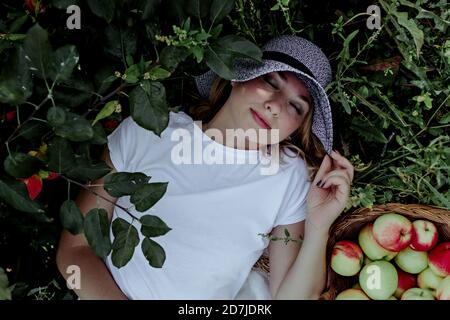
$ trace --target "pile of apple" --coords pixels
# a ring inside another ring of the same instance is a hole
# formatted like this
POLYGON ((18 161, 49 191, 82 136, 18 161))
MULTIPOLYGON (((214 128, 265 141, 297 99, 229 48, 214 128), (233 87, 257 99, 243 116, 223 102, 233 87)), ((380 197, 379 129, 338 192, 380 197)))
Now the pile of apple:
POLYGON ((352 241, 344 240, 337 242, 332 250, 331 267, 337 274, 347 277, 357 276, 359 282, 352 287, 341 292, 337 295, 336 300, 433 300, 450 300, 450 242, 438 243, 439 235, 436 226, 428 220, 416 220, 412 222, 400 214, 388 213, 379 217, 372 223, 367 223, 360 231, 358 237, 358 244, 352 241))

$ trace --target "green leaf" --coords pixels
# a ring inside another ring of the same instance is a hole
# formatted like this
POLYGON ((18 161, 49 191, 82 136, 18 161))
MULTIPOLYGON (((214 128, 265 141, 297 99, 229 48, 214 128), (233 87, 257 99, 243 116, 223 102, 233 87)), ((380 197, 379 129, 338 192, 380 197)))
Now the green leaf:
POLYGON ((25 58, 29 61, 30 66, 30 70, 40 78, 47 78, 48 76, 49 63, 52 61, 52 49, 48 40, 48 34, 46 30, 42 28, 39 24, 36 24, 32 27, 31 27, 27 33, 27 37, 24 42, 24 47, 26 54, 25 58))
POLYGON ((114 241, 112 245, 112 253, 111 258, 114 265, 118 268, 120 268, 126 265, 132 257, 136 246, 139 244, 139 237, 136 228, 125 220, 120 218, 118 218, 113 221, 112 228, 114 236, 114 241))
POLYGON ((106 258, 111 250, 111 241, 109 235, 109 226, 108 215, 105 209, 101 208, 96 208, 90 210, 86 216, 84 222, 84 231, 86 238, 88 242, 91 247, 99 257, 106 258))
POLYGON ((205 52, 205 61, 208 67, 221 77, 228 80, 235 78, 235 74, 233 70, 233 64, 232 55, 223 49, 216 47, 209 47, 205 52))
POLYGON ((290 237, 290 234, 287 228, 285 228, 284 231, 284 233, 286 237, 290 237))
POLYGON ((66 120, 66 111, 62 108, 56 106, 48 109, 47 114, 47 119, 49 124, 54 127, 60 126, 64 124, 66 120))
POLYGON ((421 48, 424 42, 424 35, 422 30, 420 30, 416 23, 415 23, 413 19, 408 19, 408 15, 407 12, 401 12, 393 11, 394 14, 397 18, 398 23, 402 26, 406 28, 412 36, 416 47, 416 53, 419 58, 421 48))
POLYGON ((58 90, 54 90, 53 93, 55 101, 58 105, 62 105, 66 107, 71 108, 79 106, 87 102, 91 96, 94 91, 94 87, 91 81, 85 78, 82 78, 78 73, 74 72, 71 77, 62 83, 58 86, 58 90))
POLYGON ((126 55, 134 56, 136 52, 137 44, 137 35, 130 29, 123 29, 116 27, 112 26, 108 26, 105 31, 106 36, 105 51, 115 57, 125 62, 126 55))
POLYGON ((104 176, 110 172, 112 169, 103 162, 95 163, 91 163, 90 160, 83 157, 75 159, 75 165, 65 172, 70 178, 78 179, 84 181, 90 181, 98 179, 104 176))
POLYGON ((65 173, 73 168, 75 164, 74 152, 70 144, 66 139, 60 137, 56 137, 51 140, 48 145, 49 170, 59 173, 65 173))
POLYGON ((78 142, 83 141, 90 140, 94 134, 92 126, 88 120, 81 116, 77 114, 70 112, 66 112, 66 120, 64 124, 55 128, 55 134, 61 137, 66 138, 69 140, 78 142))
POLYGON ((114 113, 114 112, 119 104, 119 101, 117 100, 112 100, 114 101, 110 101, 107 103, 105 105, 100 111, 97 115, 92 124, 92 126, 96 124, 98 121, 107 117, 114 113))
POLYGON ((131 172, 117 172, 106 176, 104 182, 104 188, 111 196, 116 198, 133 194, 136 190, 142 186, 147 184, 151 177, 139 172, 129 173, 131 172))
POLYGON ((261 63, 262 63, 262 52, 259 47, 244 38, 238 36, 232 35, 228 35, 218 40, 218 42, 225 50, 234 55, 252 59, 261 63))
POLYGON ((58 83, 67 80, 70 76, 79 59, 77 50, 75 46, 71 45, 66 45, 56 50, 53 55, 51 62, 49 66, 49 78, 58 83))
POLYGON ((140 73, 139 66, 136 64, 135 64, 131 66, 125 71, 125 76, 124 78, 126 83, 134 84, 138 82, 139 80, 140 73))
POLYGON ((100 123, 96 123, 93 127, 94 135, 91 141, 92 144, 101 145, 105 145, 107 142, 107 136, 105 131, 103 127, 100 123))
POLYGON ((198 46, 194 46, 190 48, 190 49, 197 62, 198 63, 199 63, 203 60, 204 56, 204 51, 202 47, 198 46))
POLYGON ((16 152, 12 152, 4 161, 4 168, 7 173, 16 178, 26 178, 31 176, 39 171, 43 164, 41 160, 35 157, 31 156, 27 154, 16 152))
POLYGON ((164 79, 170 77, 171 73, 167 70, 160 66, 156 66, 149 70, 149 72, 150 80, 154 80, 152 81, 164 79))
POLYGON ((0 300, 12 300, 12 298, 11 291, 9 287, 9 283, 8 278, 3 268, 0 267, 0 300))
POLYGON ((448 114, 443 115, 441 119, 439 121, 440 124, 448 124, 450 121, 450 112, 446 113, 448 114))
POLYGON ((90 8, 93 13, 98 16, 104 19, 108 22, 112 22, 111 21, 114 16, 115 8, 115 1, 107 0, 90 0, 88 1, 87 1, 90 8))
POLYGON ((183 62, 187 57, 189 53, 185 48, 179 47, 170 46, 163 48, 160 54, 160 60, 159 62, 166 67, 172 70, 176 69, 179 63, 183 62))
POLYGON ((149 209, 161 199, 165 193, 167 188, 168 183, 166 182, 164 183, 152 183, 141 186, 132 194, 130 200, 135 206, 136 210, 143 212, 149 209))
POLYGON ((34 120, 30 120, 30 121, 23 123, 19 130, 19 136, 21 136, 26 139, 31 141, 36 140, 41 140, 42 137, 50 131, 50 130, 49 126, 45 123, 41 121, 34 120))
POLYGON ((0 103, 3 103, 17 105, 24 103, 32 94, 33 86, 31 75, 29 71, 29 63, 25 57, 25 53, 22 47, 19 47, 11 58, 2 65, 0 76, 0 103))
POLYGON ((164 250, 158 243, 148 238, 145 238, 142 243, 142 251, 145 257, 148 261, 151 266, 155 268, 161 268, 163 265, 165 261, 166 257, 164 250))
POLYGON ((149 237, 156 237, 164 235, 172 229, 166 225, 166 223, 158 217, 153 215, 145 215, 140 218, 141 226, 141 232, 144 236, 149 237))
POLYGON ((356 132, 367 141, 370 142, 386 143, 388 141, 381 129, 380 131, 381 126, 376 126, 368 124, 365 120, 358 117, 352 117, 350 129, 356 132))
POLYGON ((210 18, 212 26, 213 24, 221 21, 225 16, 229 14, 234 7, 234 0, 214 0, 211 6, 210 11, 210 18))
POLYGON ((28 196, 25 185, 22 182, 6 183, 0 179, 0 198, 7 203, 12 207, 20 211, 31 213, 44 213, 45 211, 35 202, 31 200, 28 196))
POLYGON ((52 6, 57 7, 55 8, 66 10, 67 7, 71 5, 79 5, 79 0, 52 0, 51 2, 52 6))
POLYGON ((83 231, 84 218, 80 210, 74 201, 70 200, 66 200, 62 205, 60 209, 60 219, 63 227, 69 231, 74 235, 82 233, 83 231))
POLYGON ((169 121, 168 109, 166 99, 165 87, 159 82, 142 81, 140 85, 132 90, 129 97, 131 113, 133 120, 144 128, 153 131, 158 137, 167 126, 169 121))

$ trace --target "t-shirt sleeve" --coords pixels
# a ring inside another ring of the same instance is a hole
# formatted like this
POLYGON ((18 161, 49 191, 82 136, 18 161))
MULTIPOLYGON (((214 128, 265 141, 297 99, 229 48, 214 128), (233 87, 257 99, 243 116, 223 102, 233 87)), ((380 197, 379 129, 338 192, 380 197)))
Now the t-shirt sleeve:
POLYGON ((298 161, 299 165, 291 177, 286 193, 279 210, 274 226, 293 224, 305 220, 307 211, 307 206, 306 199, 311 183, 308 179, 307 169, 303 161, 298 161))
POLYGON ((111 161, 115 168, 118 172, 127 171, 129 166, 130 160, 133 154, 137 151, 133 149, 138 139, 138 132, 139 128, 137 124, 130 116, 123 120, 115 130, 107 137, 108 141, 108 147, 110 154, 111 161))

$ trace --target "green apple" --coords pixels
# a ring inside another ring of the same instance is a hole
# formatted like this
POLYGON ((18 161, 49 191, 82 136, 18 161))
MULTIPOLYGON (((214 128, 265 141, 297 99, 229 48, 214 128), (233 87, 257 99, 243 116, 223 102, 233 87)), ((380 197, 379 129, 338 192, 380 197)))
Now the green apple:
POLYGON ((419 287, 423 289, 427 289, 432 290, 430 291, 436 290, 443 278, 437 275, 429 268, 427 268, 419 274, 417 280, 419 287))
POLYGON ((404 271, 411 274, 418 274, 427 268, 428 264, 428 256, 427 252, 421 251, 416 251, 409 247, 406 248, 399 252, 395 258, 396 264, 404 271))
POLYGON ((343 291, 339 294, 337 295, 336 300, 370 300, 368 296, 360 289, 356 289, 350 288, 352 289, 347 289, 343 291))
POLYGON ((353 276, 357 274, 360 270, 363 262, 364 256, 361 248, 355 243, 347 240, 343 240, 336 243, 332 251, 331 263, 331 267, 334 271, 340 275, 345 276, 353 276))
POLYGON ((370 260, 384 260, 389 261, 393 259, 397 254, 397 252, 390 251, 384 248, 378 244, 373 236, 373 223, 368 223, 361 229, 359 233, 358 240, 359 244, 363 251, 370 260))
POLYGON ((450 276, 447 276, 441 281, 437 289, 436 290, 436 298, 439 300, 450 300, 450 276))
POLYGON ((432 292, 426 289, 416 288, 410 288, 404 292, 401 298, 401 300, 434 300, 434 296, 433 296, 432 292))
POLYGON ((392 296, 387 299, 388 300, 399 300, 394 296, 392 296))
POLYGON ((392 264, 388 262, 383 260, 378 260, 380 261, 375 261, 363 267, 359 275, 359 283, 364 292, 372 299, 379 300, 385 300, 392 296, 397 288, 398 282, 398 277, 397 272, 395 268, 392 264))

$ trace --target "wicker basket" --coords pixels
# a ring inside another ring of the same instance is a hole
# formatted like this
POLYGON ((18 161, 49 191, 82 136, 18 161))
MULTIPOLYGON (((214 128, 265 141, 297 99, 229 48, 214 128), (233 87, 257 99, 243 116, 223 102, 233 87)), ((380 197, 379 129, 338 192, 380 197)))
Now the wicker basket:
POLYGON ((431 221, 435 224, 439 232, 439 241, 450 241, 450 210, 435 208, 430 206, 417 204, 409 204, 391 203, 383 205, 374 205, 371 209, 367 208, 361 208, 342 216, 337 219, 330 229, 329 233, 330 235, 327 246, 327 287, 320 299, 330 300, 334 300, 338 293, 348 288, 357 281, 355 277, 344 277, 337 274, 330 267, 331 252, 336 242, 342 240, 353 240, 357 242, 358 233, 365 224, 373 221, 380 216, 387 213, 397 213, 402 215, 413 221, 419 219, 423 219, 431 221))
MULTIPOLYGON (((353 240, 357 242, 357 238, 360 230, 365 224, 373 221, 380 216, 387 213, 397 213, 402 215, 413 221, 419 219, 425 219, 433 222, 439 230, 439 241, 450 241, 450 210, 435 208, 431 206, 416 204, 409 204, 391 203, 383 205, 374 205, 371 209, 367 208, 361 208, 341 216, 336 220, 330 229, 329 234, 330 234, 327 245, 327 285, 325 290, 320 299, 325 300, 334 300, 338 293, 348 288, 357 281, 356 277, 344 277, 337 274, 331 269, 330 265, 331 253, 335 243, 341 240, 353 240)), ((255 265, 254 269, 268 273, 270 272, 269 261, 267 255, 262 255, 255 265)))

